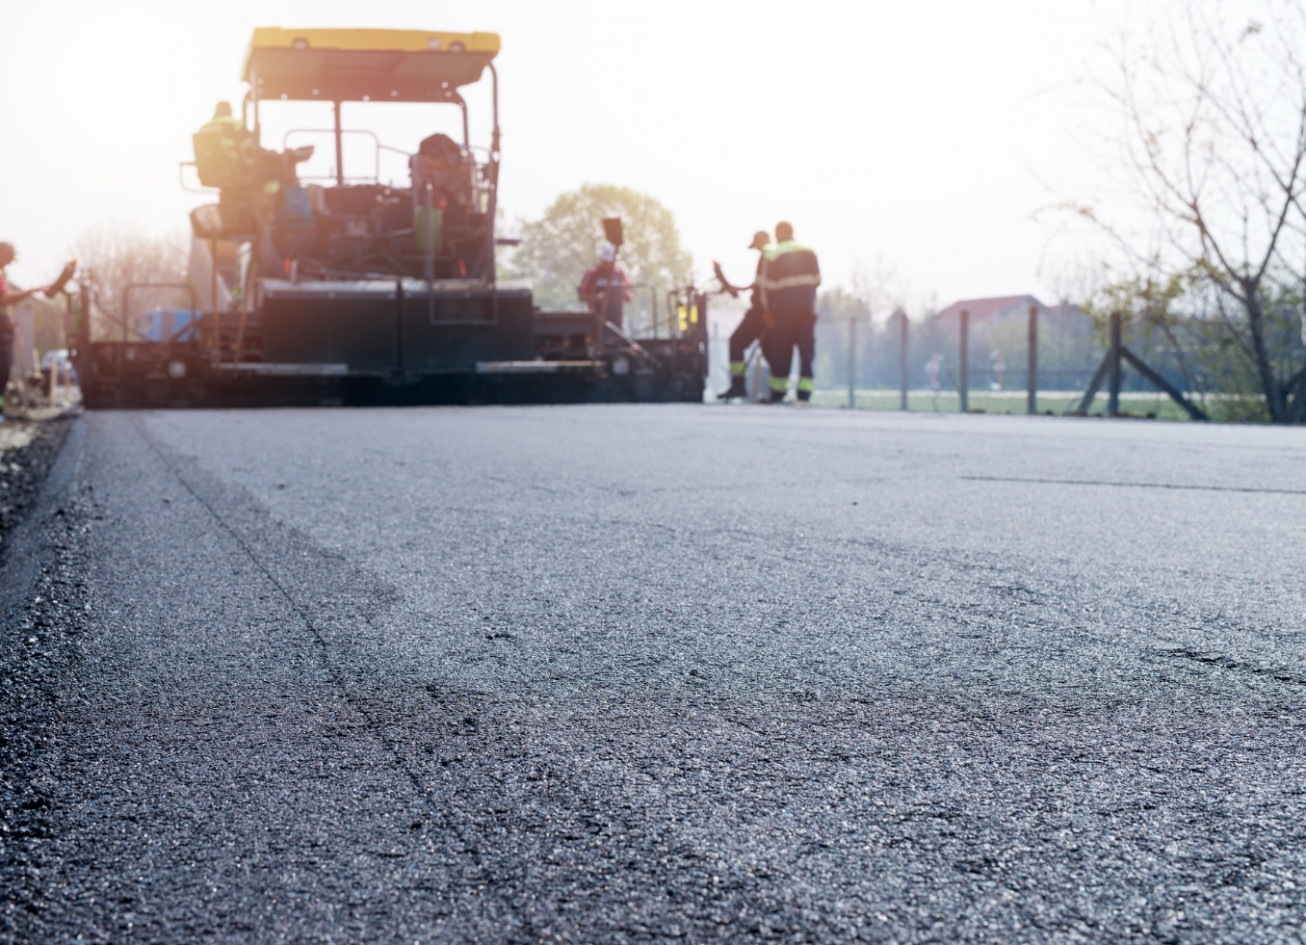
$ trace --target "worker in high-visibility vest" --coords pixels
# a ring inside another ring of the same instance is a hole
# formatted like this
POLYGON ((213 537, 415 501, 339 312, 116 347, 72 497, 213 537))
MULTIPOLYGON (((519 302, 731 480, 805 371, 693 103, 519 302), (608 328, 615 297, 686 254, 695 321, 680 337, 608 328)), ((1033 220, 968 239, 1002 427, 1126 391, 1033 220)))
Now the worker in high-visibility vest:
POLYGON ((809 402, 814 386, 813 367, 816 293, 821 281, 818 259, 813 249, 794 241, 793 226, 786 221, 776 225, 776 242, 763 249, 763 266, 762 285, 764 305, 773 318, 767 352, 771 368, 769 403, 784 401, 788 388, 790 370, 794 349, 798 349, 800 375, 797 392, 798 402, 809 402))
POLYGON ((200 128, 198 134, 213 136, 219 143, 222 152, 227 158, 233 168, 253 162, 248 142, 253 138, 241 119, 234 117, 231 106, 228 102, 222 101, 217 103, 212 117, 200 128))
MULTIPOLYGON (((757 231, 749 248, 759 252, 756 276, 751 288, 750 306, 739 325, 729 338, 729 365, 731 380, 729 388, 718 395, 721 400, 747 397, 745 378, 746 363, 744 359, 746 350, 756 341, 762 345, 764 357, 770 319, 762 303, 761 277, 765 260, 764 251, 771 242, 770 235, 765 231, 757 231)), ((727 287, 732 296, 736 296, 739 290, 727 287)))
POLYGON ((200 132, 218 132, 235 136, 247 134, 244 122, 234 116, 230 102, 222 101, 216 104, 213 117, 201 127, 200 132))

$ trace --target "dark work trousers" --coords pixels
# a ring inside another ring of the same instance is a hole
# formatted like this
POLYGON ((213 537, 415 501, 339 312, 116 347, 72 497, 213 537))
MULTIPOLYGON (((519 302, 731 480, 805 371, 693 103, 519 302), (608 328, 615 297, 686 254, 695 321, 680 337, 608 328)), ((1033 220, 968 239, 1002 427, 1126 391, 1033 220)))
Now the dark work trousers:
POLYGON ((12 329, 7 323, 7 317, 0 312, 0 405, 4 400, 4 392, 9 379, 13 352, 14 333, 12 329))
POLYGON ((749 346, 755 341, 762 342, 764 357, 769 339, 767 333, 766 312, 759 307, 753 306, 748 309, 739 325, 729 338, 729 354, 731 377, 740 377, 744 376, 745 366, 744 355, 749 346))
POLYGON ((776 313, 768 347, 768 357, 771 367, 770 389, 775 394, 783 394, 787 389, 794 347, 798 349, 800 377, 797 394, 800 400, 809 400, 813 389, 814 331, 816 316, 810 309, 778 309, 776 313))
MULTIPOLYGON (((605 315, 607 322, 620 328, 624 328, 624 305, 623 290, 620 285, 613 285, 606 300, 607 304, 605 315)), ((600 293, 594 304, 595 313, 604 300, 600 293)))

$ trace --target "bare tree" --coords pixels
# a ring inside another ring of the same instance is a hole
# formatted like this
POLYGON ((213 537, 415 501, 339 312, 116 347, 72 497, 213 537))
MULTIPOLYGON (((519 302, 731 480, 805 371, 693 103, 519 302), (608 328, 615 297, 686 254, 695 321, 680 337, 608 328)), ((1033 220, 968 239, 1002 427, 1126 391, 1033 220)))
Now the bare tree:
POLYGON ((127 287, 133 286, 186 283, 190 240, 184 232, 152 236, 130 226, 106 225, 87 231, 76 241, 74 250, 80 262, 81 278, 92 286, 94 302, 93 332, 100 337, 136 336, 137 328, 132 316, 155 305, 189 305, 189 293, 172 289, 136 291, 128 298, 127 287))
POLYGON ((886 322, 897 308, 905 308, 909 303, 910 290, 907 280, 897 265, 882 256, 877 256, 871 266, 859 261, 855 266, 851 278, 851 295, 864 306, 870 319, 886 322))
POLYGON ((1263 2, 1261 20, 1231 22, 1228 5, 1217 1, 1190 5, 1179 16, 1154 23, 1140 43, 1125 30, 1109 45, 1114 70, 1101 84, 1120 119, 1118 169, 1134 202, 1149 212, 1131 224, 1084 205, 1077 211, 1107 228, 1134 267, 1134 282, 1165 285, 1178 274, 1186 281, 1192 309, 1221 317, 1235 344, 1230 348, 1253 364, 1271 421, 1282 423, 1306 420, 1306 378, 1298 348, 1282 343, 1284 319, 1294 320, 1301 304, 1306 250, 1306 10, 1300 2, 1263 2))

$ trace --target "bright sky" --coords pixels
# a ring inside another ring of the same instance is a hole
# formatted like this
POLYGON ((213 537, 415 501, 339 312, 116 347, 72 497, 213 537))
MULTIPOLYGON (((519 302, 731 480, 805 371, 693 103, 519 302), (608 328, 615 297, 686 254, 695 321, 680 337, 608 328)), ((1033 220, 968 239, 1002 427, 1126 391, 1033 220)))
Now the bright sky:
MULTIPOLYGON (((752 269, 746 246, 754 230, 787 218, 820 254, 828 283, 848 283, 855 267, 881 258, 898 268, 918 299, 936 293, 937 300, 1034 291, 1054 295, 1064 252, 1035 212, 1092 181, 1094 167, 1082 147, 1094 115, 1076 82, 1108 26, 1103 4, 1085 0, 863 0, 859 2, 557 2, 482 0, 478 2, 227 0, 219 4, 50 1, 17 5, 5 12, 5 52, 0 58, 5 128, 1 151, 0 236, 19 245, 13 279, 25 285, 52 277, 80 232, 112 222, 154 232, 185 228, 187 210, 210 199, 180 189, 177 164, 190 158, 190 137, 220 98, 240 102, 239 66, 254 26, 373 26, 496 31, 501 34, 502 205, 510 217, 536 217, 557 193, 590 181, 624 184, 654 195, 674 210, 701 277, 717 257, 742 281, 752 269)), ((386 142, 409 147, 432 129, 433 113, 415 105, 411 123, 386 115, 386 142)), ((326 113, 287 116, 284 124, 323 125, 326 113)), ((1115 17, 1127 0, 1104 3, 1115 17)), ((484 119, 489 104, 469 96, 484 119)))

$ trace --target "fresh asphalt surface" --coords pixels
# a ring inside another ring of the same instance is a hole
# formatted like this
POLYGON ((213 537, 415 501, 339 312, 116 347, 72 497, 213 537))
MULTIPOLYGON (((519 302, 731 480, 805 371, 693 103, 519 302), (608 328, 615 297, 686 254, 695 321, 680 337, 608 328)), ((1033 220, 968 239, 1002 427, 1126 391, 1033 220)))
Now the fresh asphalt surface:
POLYGON ((77 422, 28 533, 8 545, 5 576, 28 597, 9 606, 10 658, 48 661, 23 777, 31 816, 10 846, 10 938, 31 941, 428 943, 561 941, 1300 942, 1306 932, 1306 598, 1306 431, 1250 427, 677 405, 442 409, 90 413, 77 422))

